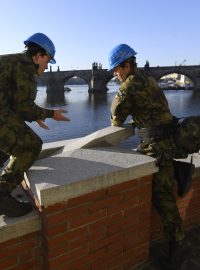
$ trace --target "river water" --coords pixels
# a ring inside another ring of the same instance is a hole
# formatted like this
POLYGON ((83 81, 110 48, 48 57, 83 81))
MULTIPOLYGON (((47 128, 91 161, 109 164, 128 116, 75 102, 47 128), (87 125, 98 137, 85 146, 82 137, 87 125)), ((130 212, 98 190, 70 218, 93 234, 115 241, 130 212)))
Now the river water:
MULTIPOLYGON (((119 85, 110 85, 107 93, 103 95, 88 95, 88 85, 72 85, 68 87, 72 90, 66 93, 62 96, 47 96, 46 91, 46 87, 38 87, 36 102, 39 106, 47 108, 61 108, 68 111, 67 116, 72 121, 68 122, 58 122, 52 119, 46 119, 45 123, 49 126, 50 130, 45 130, 41 128, 34 121, 30 124, 28 123, 32 128, 42 139, 44 143, 76 138, 88 135, 100 129, 110 126, 110 109, 111 103, 118 89, 119 85)), ((194 92, 190 90, 169 90, 164 92, 168 100, 171 112, 178 117, 182 117, 192 115, 200 115, 200 94, 194 92)), ((138 140, 137 136, 133 136, 122 143, 122 146, 128 148, 135 148, 139 140, 138 140)), ((129 121, 130 117, 126 120, 129 121)))

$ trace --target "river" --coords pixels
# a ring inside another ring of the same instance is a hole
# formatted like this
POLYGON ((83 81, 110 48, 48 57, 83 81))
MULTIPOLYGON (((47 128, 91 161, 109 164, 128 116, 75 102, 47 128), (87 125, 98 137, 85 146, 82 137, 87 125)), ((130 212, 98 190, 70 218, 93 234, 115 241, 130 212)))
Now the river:
MULTIPOLYGON (((109 91, 104 95, 89 95, 87 85, 72 85, 68 87, 72 90, 66 93, 61 97, 56 97, 47 96, 46 91, 46 87, 38 87, 36 102, 39 106, 47 108, 61 108, 68 111, 67 116, 72 121, 68 122, 58 122, 52 119, 48 119, 44 122, 49 126, 50 130, 45 130, 41 128, 34 122, 29 124, 38 135, 42 138, 43 142, 52 142, 62 140, 71 139, 88 135, 98 130, 106 127, 110 125, 110 109, 111 103, 118 89, 119 85, 109 85, 109 91)), ((178 117, 182 117, 192 115, 200 115, 200 94, 194 92, 190 90, 169 90, 164 92, 168 100, 171 112, 178 117)), ((122 147, 131 148, 137 147, 138 139, 135 135, 122 143, 122 147)), ((130 117, 126 120, 129 121, 130 117)))

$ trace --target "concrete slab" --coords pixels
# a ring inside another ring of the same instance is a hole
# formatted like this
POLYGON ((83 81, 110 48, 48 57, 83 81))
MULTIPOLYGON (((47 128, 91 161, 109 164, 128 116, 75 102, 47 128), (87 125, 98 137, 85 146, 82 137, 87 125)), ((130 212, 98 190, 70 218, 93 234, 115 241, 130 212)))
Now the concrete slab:
POLYGON ((125 125, 122 127, 110 126, 103 129, 97 131, 91 134, 73 142, 67 145, 63 148, 63 152, 64 152, 76 149, 84 148, 105 147, 117 145, 122 141, 134 135, 134 130, 132 126, 130 125, 125 125))
POLYGON ((83 148, 100 147, 105 147, 110 146, 117 145, 122 141, 134 135, 134 130, 132 126, 127 124, 122 127, 120 127, 110 126, 103 129, 101 129, 84 137, 69 140, 65 140, 51 143, 48 143, 44 145, 42 151, 37 159, 41 159, 49 156, 56 153, 60 153, 68 151, 70 151, 83 148))
POLYGON ((29 186, 34 195, 39 200, 40 204, 45 206, 68 200, 70 198, 81 195, 119 183, 154 173, 158 170, 155 164, 155 159, 152 158, 127 149, 114 147, 106 147, 104 148, 80 149, 69 151, 63 151, 63 152, 35 162, 28 172, 29 186))

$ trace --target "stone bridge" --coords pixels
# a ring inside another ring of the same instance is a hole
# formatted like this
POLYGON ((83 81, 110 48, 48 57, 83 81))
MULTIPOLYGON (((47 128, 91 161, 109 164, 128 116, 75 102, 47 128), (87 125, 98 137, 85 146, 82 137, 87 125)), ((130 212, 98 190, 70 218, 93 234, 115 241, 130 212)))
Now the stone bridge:
MULTIPOLYGON (((88 85, 88 93, 94 93, 107 92, 108 88, 107 87, 107 83, 113 78, 113 74, 106 69, 93 69, 87 70, 77 70, 61 71, 59 70, 55 72, 52 71, 43 73, 40 77, 40 81, 42 81, 47 87, 47 93, 64 93, 64 86, 69 79, 77 76, 84 80, 88 85)), ((174 73, 182 74, 188 77, 192 81, 194 85, 194 89, 200 91, 200 65, 195 65, 191 66, 167 66, 159 67, 161 66, 153 67, 144 67, 157 81, 162 77, 169 74, 174 73)), ((139 67, 139 69, 145 69, 140 67, 139 67)))

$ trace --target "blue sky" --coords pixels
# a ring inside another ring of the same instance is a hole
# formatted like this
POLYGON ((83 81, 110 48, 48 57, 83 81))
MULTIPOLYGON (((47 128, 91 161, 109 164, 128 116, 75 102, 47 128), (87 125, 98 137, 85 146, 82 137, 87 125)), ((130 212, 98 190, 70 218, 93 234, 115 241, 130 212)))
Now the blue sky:
POLYGON ((0 0, 0 8, 1 12, 0 21, 1 28, 0 29, 1 36, 0 49, 1 54, 20 52, 24 50, 23 41, 31 35, 37 32, 42 32, 49 36, 53 41, 56 47, 56 64, 51 66, 53 70, 57 70, 58 65, 61 70, 78 69, 90 69, 94 61, 102 64, 103 68, 108 68, 108 62, 107 57, 110 50, 115 46, 121 43, 125 43, 133 47, 137 53, 137 60, 138 66, 144 66, 147 59, 150 63, 150 66, 180 65, 185 59, 184 65, 200 65, 200 0, 84 0, 22 0, 18 1, 14 0, 0 0))

